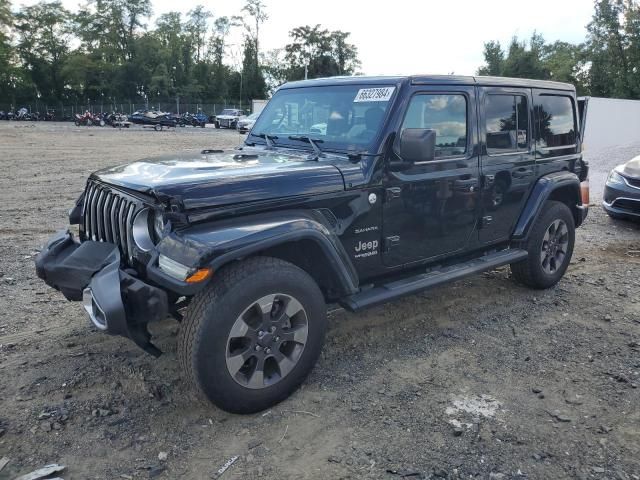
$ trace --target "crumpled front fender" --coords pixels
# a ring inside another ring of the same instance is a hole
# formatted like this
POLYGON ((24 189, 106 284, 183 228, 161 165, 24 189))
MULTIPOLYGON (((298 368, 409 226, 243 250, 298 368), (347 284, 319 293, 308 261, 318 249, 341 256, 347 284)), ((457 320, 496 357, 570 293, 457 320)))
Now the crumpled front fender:
POLYGON ((188 229, 171 233, 160 242, 157 247, 158 252, 184 265, 194 268, 210 266, 215 270, 233 260, 251 255, 266 249, 291 242, 306 240, 314 242, 323 254, 323 258, 314 259, 314 261, 329 262, 329 266, 344 293, 354 293, 357 289, 357 274, 343 246, 336 236, 324 222, 321 214, 311 211, 282 211, 242 217, 198 225, 188 229))

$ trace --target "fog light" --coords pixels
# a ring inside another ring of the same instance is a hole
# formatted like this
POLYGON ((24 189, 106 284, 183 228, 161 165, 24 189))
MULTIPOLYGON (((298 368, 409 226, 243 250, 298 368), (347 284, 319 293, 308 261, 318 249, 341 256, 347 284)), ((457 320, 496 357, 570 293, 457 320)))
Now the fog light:
POLYGON ((182 281, 186 279, 188 274, 191 269, 190 268, 175 261, 161 254, 158 261, 159 268, 165 273, 172 277, 182 281))

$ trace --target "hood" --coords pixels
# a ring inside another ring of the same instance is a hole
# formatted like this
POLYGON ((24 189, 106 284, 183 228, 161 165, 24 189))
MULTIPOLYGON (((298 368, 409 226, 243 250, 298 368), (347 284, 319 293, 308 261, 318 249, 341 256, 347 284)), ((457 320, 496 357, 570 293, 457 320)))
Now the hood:
POLYGON ((640 156, 637 156, 625 164, 621 168, 621 173, 627 177, 636 178, 640 178, 640 156))
POLYGON ((221 151, 175 155, 146 159, 129 164, 105 169, 95 173, 91 176, 103 182, 154 196, 168 196, 181 200, 186 210, 306 195, 343 191, 345 187, 343 177, 339 168, 326 159, 318 162, 306 160, 306 156, 261 150, 247 150, 241 151, 221 151))

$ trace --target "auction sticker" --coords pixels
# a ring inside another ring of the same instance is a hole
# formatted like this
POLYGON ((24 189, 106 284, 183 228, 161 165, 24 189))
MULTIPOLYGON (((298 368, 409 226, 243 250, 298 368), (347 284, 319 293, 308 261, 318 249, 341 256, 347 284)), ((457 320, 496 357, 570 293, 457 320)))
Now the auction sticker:
POLYGON ((370 88, 360 89, 357 94, 354 100, 354 103, 359 102, 387 102, 391 97, 396 87, 380 87, 378 88, 370 88))

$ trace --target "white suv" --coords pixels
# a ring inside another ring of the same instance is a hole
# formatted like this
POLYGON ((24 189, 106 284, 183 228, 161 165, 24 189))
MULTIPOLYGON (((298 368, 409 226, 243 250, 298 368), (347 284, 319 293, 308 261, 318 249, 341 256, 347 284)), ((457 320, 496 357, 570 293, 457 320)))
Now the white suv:
POLYGON ((215 123, 215 128, 229 128, 236 129, 239 120, 245 117, 244 111, 237 109, 224 109, 220 114, 216 116, 215 123))

